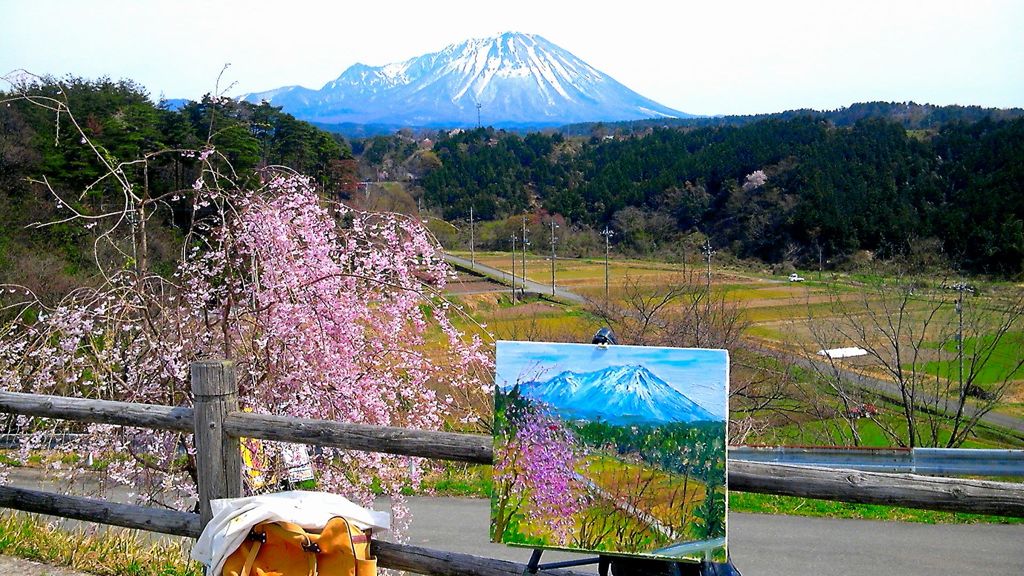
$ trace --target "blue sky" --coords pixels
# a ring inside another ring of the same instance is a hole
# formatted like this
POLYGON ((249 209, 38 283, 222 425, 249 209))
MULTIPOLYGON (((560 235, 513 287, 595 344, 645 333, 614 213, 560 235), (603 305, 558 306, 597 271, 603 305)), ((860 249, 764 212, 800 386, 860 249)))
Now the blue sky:
POLYGON ((197 98, 214 91, 219 72, 230 63, 219 87, 227 96, 296 84, 318 89, 356 62, 377 65, 401 61, 468 39, 513 31, 540 34, 644 96, 681 111, 705 115, 761 113, 806 107, 828 109, 871 100, 906 101, 1003 107, 1024 106, 1024 0, 864 0, 855 3, 808 0, 631 1, 519 0, 512 2, 444 1, 339 2, 240 0, 101 0, 0 0, 0 75, 16 69, 45 74, 131 78, 146 86, 153 96, 197 98))
POLYGON ((565 370, 577 372, 592 372, 611 366, 634 364, 642 365, 716 416, 724 417, 727 394, 728 361, 727 352, 720 350, 686 349, 619 345, 602 348, 595 345, 499 341, 497 347, 496 385, 505 387, 516 382, 550 378, 565 370))

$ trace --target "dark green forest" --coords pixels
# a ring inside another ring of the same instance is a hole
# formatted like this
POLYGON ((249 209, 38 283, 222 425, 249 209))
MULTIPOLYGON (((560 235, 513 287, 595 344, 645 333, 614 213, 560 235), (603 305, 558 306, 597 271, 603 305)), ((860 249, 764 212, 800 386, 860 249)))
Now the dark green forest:
MULTIPOLYGON (((71 127, 67 111, 55 112, 53 102, 65 103, 97 152, 112 165, 126 163, 125 174, 150 198, 161 198, 161 227, 152 247, 155 263, 173 258, 176 234, 190 210, 176 205, 172 191, 188 189, 199 176, 200 163, 190 155, 165 151, 215 148, 233 185, 244 185, 264 167, 282 164, 312 177, 327 197, 353 200, 360 179, 401 179, 420 207, 451 221, 466 221, 472 207, 476 221, 499 221, 526 214, 541 239, 549 216, 558 221, 569 254, 574 241, 584 253, 598 248, 597 230, 610 226, 615 250, 628 255, 659 256, 695 235, 742 259, 833 267, 866 251, 883 259, 925 247, 962 272, 1017 277, 1024 270, 1024 120, 1013 111, 871 103, 831 112, 798 111, 771 116, 629 124, 630 132, 589 128, 588 136, 569 136, 570 130, 522 134, 491 129, 416 134, 411 130, 349 142, 272 107, 210 96, 177 109, 153 101, 141 86, 128 81, 47 78, 0 94, 0 232, 0 282, 13 280, 59 291, 89 264, 92 234, 78 221, 29 230, 30 223, 59 220, 60 211, 46 185, 79 203, 74 208, 97 215, 123 194, 94 152, 71 127)), ((480 231, 478 247, 505 249, 510 234, 480 231)))
POLYGON ((976 122, 984 119, 997 120, 1010 120, 1024 117, 1024 109, 1018 108, 1001 109, 976 106, 919 104, 914 102, 894 102, 874 101, 857 103, 848 106, 830 110, 799 109, 767 114, 718 116, 672 119, 661 118, 639 121, 576 124, 563 127, 558 131, 564 135, 587 136, 604 133, 631 133, 657 127, 689 128, 719 126, 741 126, 769 119, 784 120, 806 117, 812 117, 840 127, 850 127, 862 120, 884 118, 912 130, 938 129, 952 122, 976 122))
POLYGON ((522 212, 546 212, 592 228, 612 225, 620 245, 640 254, 697 230, 739 257, 774 262, 840 261, 858 251, 870 251, 883 258, 903 253, 918 245, 936 246, 950 264, 964 271, 1009 276, 1021 274, 1024 264, 1024 119, 956 121, 930 131, 909 131, 896 120, 868 118, 841 128, 819 117, 805 116, 788 119, 768 119, 744 125, 689 128, 658 128, 625 137, 566 138, 559 133, 522 135, 486 129, 443 135, 433 146, 442 166, 422 178, 426 202, 450 220, 466 219, 471 205, 479 219, 498 219, 522 212))
POLYGON ((0 94, 0 223, 0 281, 25 285, 43 296, 59 296, 87 279, 92 270, 94 232, 81 219, 33 229, 32 223, 58 221, 67 216, 69 207, 88 215, 101 215, 123 204, 123 187, 108 175, 109 166, 121 166, 134 191, 152 203, 157 226, 149 227, 154 272, 167 273, 181 243, 180 234, 191 214, 187 198, 174 192, 189 189, 200 176, 201 165, 194 152, 212 147, 218 154, 212 159, 228 180, 224 186, 246 186, 259 176, 259 169, 274 165, 287 166, 312 177, 323 192, 334 197, 350 194, 357 182, 354 158, 346 141, 265 104, 260 105, 209 96, 174 110, 153 101, 142 87, 130 81, 43 78, 0 94), (73 204, 61 207, 55 193, 73 204), (77 123, 85 138, 71 125, 77 123))

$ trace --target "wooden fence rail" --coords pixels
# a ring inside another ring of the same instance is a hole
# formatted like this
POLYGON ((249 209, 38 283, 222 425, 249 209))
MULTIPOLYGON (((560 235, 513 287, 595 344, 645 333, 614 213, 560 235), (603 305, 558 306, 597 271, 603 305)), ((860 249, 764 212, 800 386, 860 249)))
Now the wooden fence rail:
MULTIPOLYGON (((197 450, 201 515, 192 514, 0 486, 0 506, 181 536, 196 537, 210 517, 209 500, 241 495, 241 468, 238 438, 245 437, 484 464, 493 462, 493 445, 491 436, 382 427, 239 412, 232 364, 215 361, 192 364, 192 387, 195 397, 195 408, 161 406, 27 394, 0 391, 0 412, 71 420, 194 433, 197 450)), ((728 485, 730 490, 942 510, 1024 517, 1024 490, 1020 484, 819 468, 728 460, 728 485)), ((436 576, 520 576, 526 566, 522 564, 378 541, 373 544, 381 566, 436 576)), ((550 570, 547 574, 568 576, 575 573, 566 570, 550 570)))
MULTIPOLYGON (((70 496, 0 485, 0 506, 26 512, 52 515, 196 539, 202 531, 200 517, 196 514, 127 504, 113 503, 104 500, 75 496, 70 496)), ((373 540, 373 553, 378 557, 378 566, 434 576, 523 576, 526 564, 375 540, 373 540)), ((568 570, 542 570, 538 573, 545 576, 585 576, 568 570)))
MULTIPOLYGON (((736 491, 807 497, 849 502, 894 505, 916 508, 1024 517, 1024 485, 1012 483, 942 478, 905 474, 861 472, 852 470, 811 468, 779 464, 746 462, 730 459, 728 463, 729 488, 736 491)), ((232 412, 226 415, 223 427, 227 435, 417 456, 436 459, 490 464, 494 456, 491 436, 363 425, 232 412)), ((4 392, 0 392, 0 411, 81 421, 105 423, 191 432, 194 425, 193 409, 4 392)))

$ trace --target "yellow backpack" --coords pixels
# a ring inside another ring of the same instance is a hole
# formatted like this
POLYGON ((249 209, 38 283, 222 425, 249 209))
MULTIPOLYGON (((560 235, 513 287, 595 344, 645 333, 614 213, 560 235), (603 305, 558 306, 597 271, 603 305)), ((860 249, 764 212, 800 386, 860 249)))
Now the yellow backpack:
POLYGON ((369 530, 365 533, 341 517, 333 517, 320 533, 310 532, 295 524, 287 522, 264 522, 253 526, 245 540, 226 560, 222 572, 222 576, 377 576, 376 559, 369 556, 370 540, 369 530))

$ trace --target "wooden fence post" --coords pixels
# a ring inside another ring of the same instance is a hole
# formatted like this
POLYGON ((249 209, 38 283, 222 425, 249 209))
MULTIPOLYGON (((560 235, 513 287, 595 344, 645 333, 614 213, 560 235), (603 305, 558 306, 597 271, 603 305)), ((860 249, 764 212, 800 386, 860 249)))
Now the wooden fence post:
POLYGON ((212 517, 210 503, 212 499, 240 497, 241 493, 241 456, 239 440, 226 434, 223 423, 227 413, 238 411, 238 394, 233 361, 197 361, 191 364, 191 383, 194 400, 194 435, 198 473, 201 526, 205 527, 212 517))

